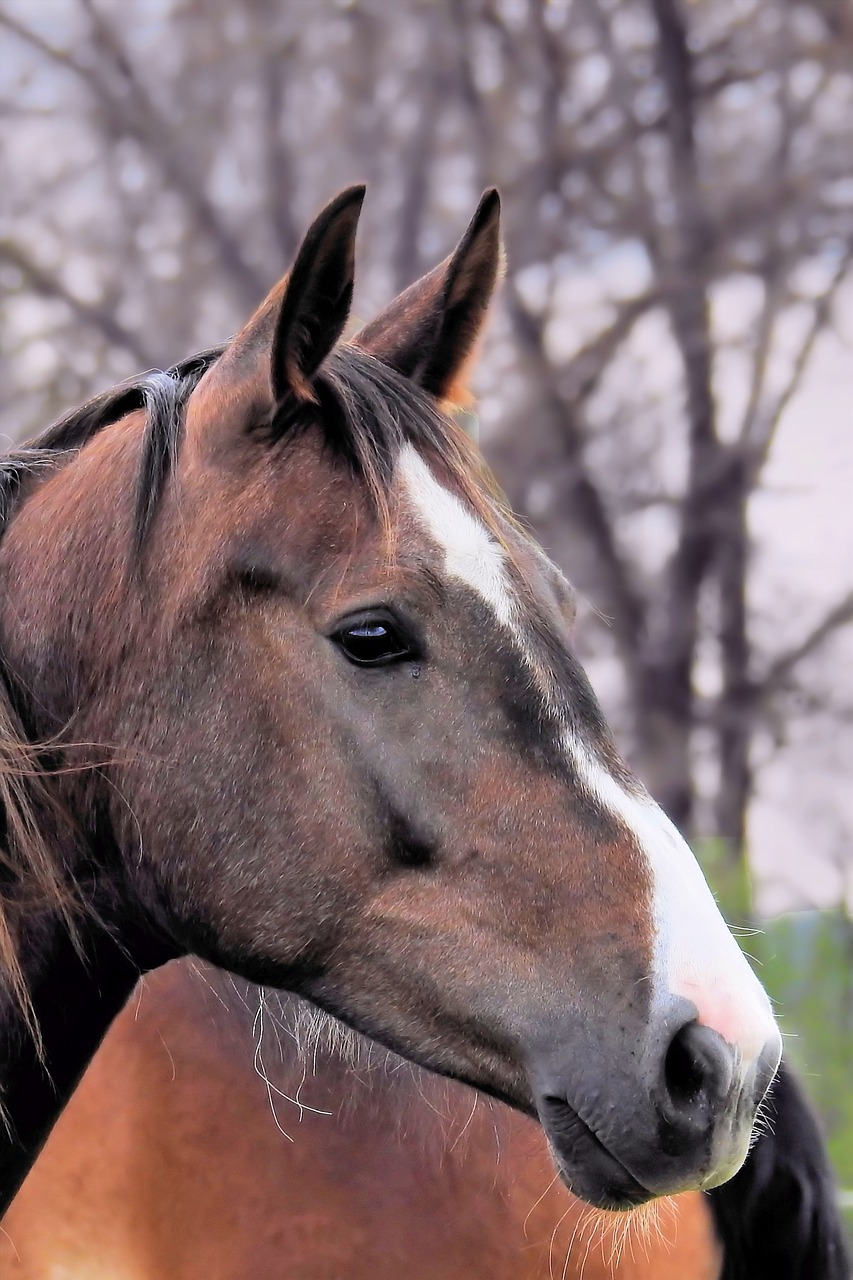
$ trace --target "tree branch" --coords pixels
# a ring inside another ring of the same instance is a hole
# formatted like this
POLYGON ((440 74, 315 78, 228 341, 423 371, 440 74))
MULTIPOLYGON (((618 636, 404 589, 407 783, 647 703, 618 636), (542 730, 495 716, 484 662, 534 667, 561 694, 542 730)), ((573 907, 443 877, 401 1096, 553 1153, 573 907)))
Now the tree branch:
POLYGON ((72 72, 99 103, 110 128, 114 133, 135 138, 166 179, 168 185, 179 194, 192 215, 198 230, 213 244, 225 273, 232 283, 242 305, 254 306, 263 295, 266 286, 244 257, 236 239, 222 221, 217 210, 196 178, 193 165, 178 145, 173 130, 161 115, 136 73, 114 30, 99 11, 87 0, 79 0, 92 25, 93 47, 100 52, 104 65, 111 65, 129 92, 121 95, 112 89, 102 73, 100 60, 94 57, 91 66, 84 65, 67 52, 54 46, 5 12, 0 13, 0 21, 19 38, 54 63, 72 72))
POLYGON ((76 319, 98 331, 114 347, 125 350, 132 355, 141 368, 157 367, 158 363, 153 353, 138 336, 121 324, 109 309, 81 300, 69 291, 59 278, 37 264, 17 245, 9 241, 3 241, 0 245, 0 260, 8 263, 20 272, 30 289, 41 296, 56 299, 65 304, 76 319))
POLYGON ((761 697, 765 698, 782 687, 799 664, 818 649, 829 637, 840 629, 853 623, 853 591, 829 610, 801 640, 797 645, 776 657, 762 676, 755 680, 755 686, 761 697))
POLYGON ((750 481, 754 484, 768 456, 779 424, 787 408, 800 386, 818 337, 825 328, 830 318, 832 304, 838 289, 853 264, 853 244, 841 256, 824 292, 815 302, 810 323, 792 364, 789 376, 773 403, 762 408, 756 407, 751 416, 745 416, 741 437, 749 453, 752 472, 750 481))
POLYGON ((658 755, 665 763, 658 797, 677 825, 687 827, 692 819, 694 792, 687 758, 693 713, 693 668, 696 654, 699 595, 714 559, 719 507, 726 493, 722 475, 726 469, 716 432, 716 410, 712 387, 711 338, 706 275, 714 241, 711 222, 700 188, 695 138, 696 122, 695 75, 686 22, 676 0, 650 0, 657 31, 657 65, 667 101, 665 128, 669 146, 669 174, 676 215, 671 248, 665 253, 664 274, 673 278, 668 300, 671 330, 683 364, 687 406, 688 475, 677 546, 668 571, 667 631, 649 660, 646 717, 658 741, 645 744, 650 755, 658 755))
MULTIPOLYGON (((582 403, 590 397, 599 383, 604 372, 620 347, 628 337, 638 320, 659 305, 662 294, 657 290, 650 290, 644 294, 621 302, 611 323, 575 353, 566 369, 561 372, 559 379, 559 391, 566 404, 582 403)), ((511 281, 510 287, 516 296, 514 286, 511 281)))
POLYGON ((525 309, 511 280, 506 288, 510 313, 517 339, 525 352, 534 383, 539 390, 559 440, 563 461, 567 462, 566 491, 560 495, 561 504, 578 524, 595 558, 604 608, 611 621, 622 656, 629 669, 636 665, 640 638, 645 630, 645 603, 634 581, 630 567, 619 549, 608 507, 585 458, 586 440, 576 409, 559 391, 557 373, 545 354, 543 326, 525 309))

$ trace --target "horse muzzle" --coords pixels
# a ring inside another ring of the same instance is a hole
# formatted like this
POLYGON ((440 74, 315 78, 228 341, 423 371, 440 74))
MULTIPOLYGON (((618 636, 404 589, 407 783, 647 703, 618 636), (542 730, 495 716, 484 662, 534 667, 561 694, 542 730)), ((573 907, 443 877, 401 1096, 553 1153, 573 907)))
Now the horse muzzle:
POLYGON ((746 1157, 759 1106, 777 1070, 781 1056, 781 1037, 772 1023, 765 1045, 751 1063, 744 1065, 738 1052, 716 1031, 690 1017, 670 1033, 653 1035, 646 1047, 621 1065, 599 1053, 597 1071, 588 1067, 580 1074, 555 1070, 556 1054, 550 1053, 544 1071, 533 1070, 535 1104, 561 1176, 573 1192, 599 1208, 628 1209, 653 1198, 689 1190, 709 1189, 733 1177, 746 1157))

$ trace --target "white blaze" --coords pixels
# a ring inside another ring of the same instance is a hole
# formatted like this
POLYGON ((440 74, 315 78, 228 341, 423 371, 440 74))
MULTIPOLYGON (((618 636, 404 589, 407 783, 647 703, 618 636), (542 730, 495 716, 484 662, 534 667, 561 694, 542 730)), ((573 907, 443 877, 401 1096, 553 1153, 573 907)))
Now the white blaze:
POLYGON ((629 832, 652 873, 655 939, 653 982, 656 996, 664 1001, 669 994, 685 996, 697 1006, 699 1021, 714 1028, 739 1051, 744 1073, 773 1034, 774 1025, 769 1001, 725 923, 692 850, 660 808, 643 790, 629 791, 605 767, 592 748, 579 739, 560 706, 560 695, 550 674, 538 663, 524 642, 519 608, 506 569, 506 555, 487 529, 460 500, 441 485, 412 446, 404 446, 398 464, 408 496, 432 538, 443 551, 447 575, 466 584, 492 608, 499 622, 513 634, 521 657, 531 667, 561 732, 561 743, 581 787, 629 832))
POLYGON ((769 999, 751 969, 722 916, 692 850, 665 813, 645 791, 627 792, 588 748, 566 733, 563 740, 577 775, 588 792, 630 832, 651 869, 655 931, 654 986, 657 997, 665 999, 668 994, 684 996, 697 1006, 699 1022, 712 1027, 739 1050, 743 1071, 751 1066, 773 1033, 774 1025, 769 999))
POLYGON ((509 627, 518 612, 505 571, 505 554, 486 528, 463 504, 460 500, 441 485, 412 446, 406 445, 401 452, 399 466, 409 495, 432 537, 445 552, 445 568, 448 574, 469 586, 490 605, 503 625, 509 627))

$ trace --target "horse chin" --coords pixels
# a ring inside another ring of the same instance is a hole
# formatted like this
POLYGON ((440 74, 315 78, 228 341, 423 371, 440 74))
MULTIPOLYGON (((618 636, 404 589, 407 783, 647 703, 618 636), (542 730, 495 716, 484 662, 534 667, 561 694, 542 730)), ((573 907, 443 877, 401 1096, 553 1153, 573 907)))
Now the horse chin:
POLYGON ((542 1123, 559 1176, 572 1194, 598 1209, 625 1212, 638 1208, 656 1198, 656 1193, 643 1186, 609 1150, 577 1114, 564 1104, 564 1113, 561 1119, 559 1135, 554 1134, 544 1119, 542 1123))

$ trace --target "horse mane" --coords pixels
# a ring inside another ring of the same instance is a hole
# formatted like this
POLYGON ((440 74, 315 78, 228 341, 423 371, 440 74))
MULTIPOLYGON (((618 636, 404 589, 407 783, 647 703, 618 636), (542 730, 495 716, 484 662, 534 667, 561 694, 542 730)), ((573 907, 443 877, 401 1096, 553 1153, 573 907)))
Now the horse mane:
POLYGON ((36 1042, 40 1046, 39 1032, 20 959, 19 948, 21 917, 24 911, 51 905, 63 917, 74 935, 74 916, 69 893, 38 816, 43 798, 41 772, 17 720, 4 680, 0 679, 0 1006, 10 998, 20 1010, 36 1042))
POLYGON ((146 431, 137 483, 136 529, 143 534, 178 448, 186 401, 203 374, 219 357, 224 348, 218 347, 192 356, 166 371, 149 371, 95 396, 81 406, 65 414, 38 436, 0 459, 0 540, 10 523, 27 481, 55 468, 71 458, 103 429, 138 409, 146 410, 146 431))
POLYGON ((723 1246, 725 1261, 721 1280, 849 1280, 851 1272, 836 1186, 818 1123, 798 1081, 784 1058, 763 1107, 769 1124, 763 1127, 742 1168, 731 1180, 708 1192, 715 1224, 723 1246))
MULTIPOLYGON (((72 816, 58 813, 48 785, 51 772, 43 758, 54 744, 31 743, 18 715, 4 654, 0 650, 0 999, 11 999, 23 1015, 38 1047, 40 1037, 20 959, 21 928, 40 910, 58 914, 75 940, 82 905, 52 844, 48 828, 72 826, 72 816)), ((30 483, 67 462, 101 430, 139 408, 147 409, 146 438, 137 486, 137 528, 148 520, 147 493, 162 488, 168 459, 173 458, 183 404, 202 373, 220 353, 219 349, 190 358, 167 372, 151 372, 98 395, 63 416, 33 440, 0 458, 0 540, 7 530, 30 483)))

